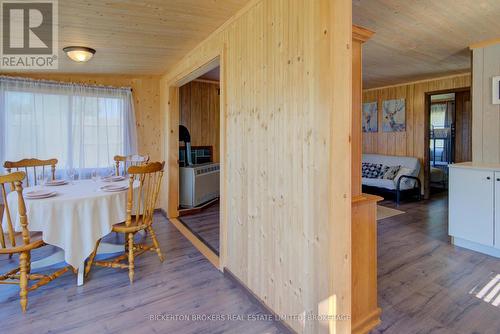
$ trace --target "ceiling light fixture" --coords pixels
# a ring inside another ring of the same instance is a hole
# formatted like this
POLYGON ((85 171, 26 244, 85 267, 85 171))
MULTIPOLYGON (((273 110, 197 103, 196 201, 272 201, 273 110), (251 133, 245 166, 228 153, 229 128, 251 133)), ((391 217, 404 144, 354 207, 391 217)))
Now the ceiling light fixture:
POLYGON ((96 52, 96 50, 91 48, 79 46, 71 46, 63 48, 63 50, 70 59, 76 62, 86 62, 90 60, 96 52))

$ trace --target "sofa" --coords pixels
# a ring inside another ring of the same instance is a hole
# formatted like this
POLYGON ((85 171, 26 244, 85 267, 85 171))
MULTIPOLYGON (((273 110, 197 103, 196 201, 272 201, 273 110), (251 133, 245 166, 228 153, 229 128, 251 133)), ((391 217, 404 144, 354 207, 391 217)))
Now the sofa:
POLYGON ((420 199, 421 197, 421 182, 418 176, 421 168, 419 159, 414 157, 381 155, 377 154, 363 154, 362 159, 362 183, 364 192, 369 192, 373 191, 380 192, 389 192, 395 194, 397 206, 400 202, 401 196, 406 195, 413 195, 420 199))

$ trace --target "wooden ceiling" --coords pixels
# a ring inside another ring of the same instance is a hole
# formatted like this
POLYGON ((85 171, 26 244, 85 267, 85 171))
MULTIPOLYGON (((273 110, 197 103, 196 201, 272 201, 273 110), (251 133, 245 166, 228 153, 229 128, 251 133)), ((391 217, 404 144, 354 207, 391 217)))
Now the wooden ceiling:
POLYGON ((353 22, 376 32, 373 38, 364 45, 363 71, 365 88, 378 87, 445 75, 470 71, 470 53, 468 46, 473 43, 500 37, 500 0, 353 0, 353 22))
MULTIPOLYGON (((59 2, 59 46, 60 72, 68 73, 162 74, 245 5, 250 0, 65 0, 59 2), (70 61, 62 51, 62 47, 71 45, 89 46, 97 50, 96 56, 88 63, 81 64, 70 61)), ((470 71, 470 53, 467 46, 478 41, 500 37, 500 0, 353 0, 353 23, 377 32, 364 48, 364 88, 371 88, 440 76, 470 71)))
POLYGON ((59 50, 68 45, 88 46, 97 50, 95 57, 88 63, 77 63, 70 61, 61 50, 59 56, 59 72, 74 73, 161 74, 177 62, 188 52, 214 31, 246 4, 247 0, 97 0, 59 0, 59 50))

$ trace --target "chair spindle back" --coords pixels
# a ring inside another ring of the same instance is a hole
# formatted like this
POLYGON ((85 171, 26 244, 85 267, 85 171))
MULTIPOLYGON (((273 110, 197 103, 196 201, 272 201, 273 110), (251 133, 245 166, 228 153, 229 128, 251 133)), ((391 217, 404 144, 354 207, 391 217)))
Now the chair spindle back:
POLYGON ((153 216, 159 193, 162 179, 165 162, 154 162, 143 165, 128 167, 129 181, 129 185, 127 201, 127 211, 126 226, 130 226, 133 222, 133 216, 135 216, 135 223, 139 225, 139 220, 142 219, 142 224, 151 224, 153 220, 153 216), (135 192, 133 188, 134 182, 140 182, 136 193, 135 192))
POLYGON ((116 176, 120 176, 121 175, 125 176, 129 167, 132 166, 137 166, 147 164, 149 160, 149 156, 147 155, 134 155, 124 156, 116 155, 114 158, 115 163, 116 167, 116 176), (121 163, 123 165, 122 172, 120 172, 120 167, 121 163))
MULTIPOLYGON (((29 159, 23 159, 15 162, 11 161, 5 161, 4 166, 7 172, 7 173, 11 173, 15 168, 15 171, 24 171, 26 175, 25 184, 26 182, 26 187, 30 187, 30 171, 32 171, 32 181, 35 186, 37 185, 37 167, 39 172, 44 178, 46 173, 46 169, 48 174, 50 169, 50 175, 53 181, 55 178, 55 171, 58 160, 54 159, 42 160, 34 158, 29 159)), ((15 190, 14 183, 11 186, 11 191, 15 190)))
POLYGON ((10 247, 9 246, 6 241, 2 224, 0 221, 0 246, 4 248, 16 247, 15 233, 11 213, 7 199, 7 192, 5 188, 5 184, 14 184, 15 190, 17 192, 18 202, 18 213, 20 218, 20 222, 22 230, 22 236, 24 245, 28 245, 30 242, 30 236, 28 228, 28 223, 26 213, 26 208, 23 196, 23 190, 22 183, 26 176, 24 172, 20 171, 5 175, 0 175, 0 186, 1 194, 4 205, 4 220, 6 220, 8 241, 10 241, 10 247))

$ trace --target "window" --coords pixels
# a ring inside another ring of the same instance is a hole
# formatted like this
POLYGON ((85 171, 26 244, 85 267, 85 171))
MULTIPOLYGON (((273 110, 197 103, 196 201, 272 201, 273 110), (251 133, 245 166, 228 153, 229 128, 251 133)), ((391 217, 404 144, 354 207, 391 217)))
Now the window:
POLYGON ((3 77, 0 78, 0 159, 13 161, 34 157, 42 159, 57 158, 59 168, 70 168, 87 169, 110 167, 113 163, 113 157, 118 154, 123 155, 136 153, 136 141, 135 120, 130 89, 89 86, 3 77))
MULTIPOLYGON (((446 122, 447 107, 447 103, 433 103, 431 106, 431 112, 430 117, 431 125, 431 129, 441 129, 445 128, 446 122)), ((444 145, 445 141, 442 139, 435 139, 435 141, 430 141, 430 148, 433 149, 434 147, 440 151, 444 150, 444 145)))
POLYGON ((445 120, 446 118, 447 110, 448 106, 447 103, 433 103, 431 106, 431 123, 432 127, 437 128, 444 128, 446 124, 445 120))

